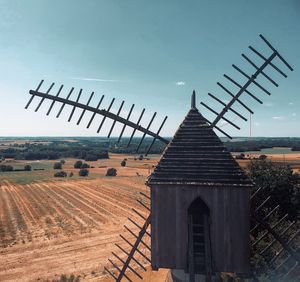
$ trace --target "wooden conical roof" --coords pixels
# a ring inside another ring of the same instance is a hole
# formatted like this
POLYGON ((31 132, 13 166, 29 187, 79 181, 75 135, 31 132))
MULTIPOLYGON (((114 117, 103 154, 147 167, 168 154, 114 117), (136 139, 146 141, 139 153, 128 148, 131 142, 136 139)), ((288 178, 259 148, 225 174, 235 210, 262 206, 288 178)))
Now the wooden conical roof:
POLYGON ((219 185, 232 187, 241 186, 251 186, 252 183, 228 151, 222 142, 195 106, 195 93, 193 93, 192 100, 192 107, 178 129, 175 135, 165 150, 158 164, 146 183, 150 185, 155 184, 192 184, 208 186, 214 186, 219 185))

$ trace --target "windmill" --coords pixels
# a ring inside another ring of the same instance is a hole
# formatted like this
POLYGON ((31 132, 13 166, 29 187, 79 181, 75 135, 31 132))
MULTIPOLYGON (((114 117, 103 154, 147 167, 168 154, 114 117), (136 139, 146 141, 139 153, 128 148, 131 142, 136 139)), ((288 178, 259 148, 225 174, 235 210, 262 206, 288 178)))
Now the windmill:
POLYGON ((138 234, 134 233, 130 227, 124 226, 134 239, 134 243, 120 235, 130 250, 115 244, 125 255, 125 259, 113 252, 114 260, 109 259, 117 273, 108 268, 104 268, 118 282, 124 278, 131 281, 127 273, 128 269, 141 279, 142 277, 131 263, 145 270, 145 266, 134 254, 139 254, 146 263, 150 263, 153 269, 164 268, 179 269, 178 278, 188 275, 190 281, 196 281, 199 275, 204 274, 209 281, 214 273, 223 271, 241 273, 249 273, 249 212, 254 223, 250 230, 251 234, 259 227, 263 227, 265 231, 262 235, 251 242, 254 249, 265 236, 271 236, 272 242, 261 254, 272 253, 276 255, 268 261, 268 268, 277 270, 284 268, 283 275, 288 276, 299 268, 299 255, 293 244, 299 232, 287 239, 283 236, 296 224, 282 228, 286 216, 278 220, 274 225, 270 226, 266 220, 279 208, 275 206, 265 214, 263 207, 271 200, 270 195, 262 203, 254 199, 263 191, 263 187, 252 193, 253 185, 226 149, 222 142, 213 130, 220 132, 228 138, 233 138, 220 127, 221 121, 238 129, 241 128, 228 118, 229 113, 246 122, 246 116, 232 106, 238 105, 252 115, 253 111, 242 99, 245 95, 262 105, 262 100, 253 93, 252 87, 256 87, 255 92, 259 91, 267 95, 272 93, 260 82, 261 78, 270 82, 273 86, 278 87, 278 83, 271 77, 274 72, 286 78, 286 74, 277 64, 283 65, 287 70, 294 70, 264 36, 259 36, 268 48, 270 55, 264 55, 249 45, 250 53, 257 58, 253 61, 248 55, 242 54, 243 59, 252 67, 251 75, 234 64, 233 68, 244 78, 246 82, 239 82, 224 73, 224 77, 236 90, 219 82, 217 84, 230 100, 226 102, 209 92, 209 97, 222 108, 219 111, 203 102, 199 103, 217 117, 211 121, 200 114, 196 106, 196 95, 193 91, 190 110, 171 141, 162 137, 160 133, 167 119, 166 116, 156 130, 150 129, 157 114, 155 112, 147 124, 141 125, 145 109, 138 115, 138 120, 131 119, 134 105, 131 106, 126 118, 120 116, 125 102, 122 101, 116 114, 111 109, 115 101, 113 97, 107 109, 99 109, 105 96, 101 97, 96 107, 90 105, 94 92, 90 96, 87 103, 81 103, 82 88, 74 99, 70 99, 75 88, 70 89, 66 97, 61 97, 63 84, 55 95, 49 94, 55 84, 53 82, 46 92, 41 91, 42 81, 35 90, 29 90, 31 97, 25 108, 29 107, 34 98, 40 98, 35 111, 39 110, 45 101, 51 101, 46 115, 51 113, 55 103, 60 103, 60 108, 56 116, 58 118, 66 106, 72 106, 68 121, 72 120, 76 109, 82 110, 76 125, 81 123, 84 115, 88 112, 92 115, 86 126, 89 129, 96 116, 101 116, 102 120, 97 130, 99 134, 107 118, 113 121, 107 137, 110 137, 117 123, 124 125, 116 142, 120 142, 126 127, 132 128, 132 132, 127 145, 130 145, 136 132, 141 132, 142 136, 135 152, 139 152, 146 136, 153 138, 144 154, 148 155, 156 140, 163 141, 167 146, 158 164, 147 181, 151 196, 142 193, 144 200, 137 200, 148 213, 147 217, 133 209, 143 223, 141 224, 129 218, 130 222, 139 230, 138 234), (141 245, 151 253, 151 258, 140 250, 141 245), (151 247, 146 242, 145 237, 151 238, 151 247), (275 244, 279 244, 280 249, 273 248, 275 244), (258 58, 262 63, 256 63, 258 58))

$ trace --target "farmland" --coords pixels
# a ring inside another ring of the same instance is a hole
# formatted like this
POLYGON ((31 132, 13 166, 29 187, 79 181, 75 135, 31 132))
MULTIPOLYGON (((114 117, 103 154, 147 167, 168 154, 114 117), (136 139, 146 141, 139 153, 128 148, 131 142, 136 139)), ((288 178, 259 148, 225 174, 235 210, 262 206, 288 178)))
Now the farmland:
MULTIPOLYGON (((45 160, 35 161, 7 159, 1 163, 13 165, 16 169, 28 164, 37 169, 43 170, 0 172, 0 281, 59 281, 61 275, 80 277, 80 281, 111 281, 104 271, 104 267, 112 268, 107 259, 112 259, 112 251, 121 257, 126 258, 114 244, 119 243, 127 252, 129 248, 122 240, 118 234, 122 234, 133 243, 134 237, 124 229, 124 224, 128 225, 137 235, 138 230, 127 218, 132 218, 141 226, 143 221, 131 210, 134 208, 145 216, 148 212, 135 200, 139 199, 149 206, 149 202, 139 193, 149 194, 148 188, 144 184, 146 179, 159 159, 158 155, 154 155, 147 159, 139 160, 132 155, 110 154, 108 159, 89 162, 89 175, 81 178, 74 166, 76 159, 66 159, 62 169, 67 172, 68 177, 58 178, 53 176, 54 172, 53 165, 58 160, 45 160), (106 172, 109 167, 117 168, 117 177, 105 177, 106 172), (120 166, 123 159, 127 159, 126 166, 120 166), (71 172, 75 175, 69 176, 71 172)), ((300 164, 300 154, 278 155, 267 155, 274 162, 291 164, 295 172, 299 172, 300 164)), ((159 281, 166 273, 148 271, 145 275, 151 281, 159 281)), ((242 166, 246 167, 250 160, 238 160, 242 166)), ((139 261, 147 265, 147 261, 139 255, 139 261)), ((149 256, 149 251, 145 248, 141 250, 149 256)))
MULTIPOLYGON (((51 177, 52 170, 44 172, 43 180, 19 184, 13 179, 13 175, 21 172, 13 172, 10 176, 10 180, 1 179, 0 196, 0 281, 29 281, 58 279, 62 274, 80 276, 82 280, 97 280, 106 278, 103 267, 108 263, 107 259, 111 257, 111 251, 120 254, 114 244, 117 243, 124 244, 118 234, 123 233, 125 222, 132 230, 137 231, 127 219, 129 216, 142 225, 141 219, 131 210, 134 208, 145 216, 147 211, 136 202, 137 198, 148 204, 139 192, 149 193, 144 183, 149 167, 153 160, 136 161, 128 159, 128 167, 120 167, 120 162, 125 156, 112 156, 108 163, 118 168, 118 175, 114 177, 104 177, 106 165, 102 163, 102 167, 91 169, 92 172, 88 178, 78 179, 57 180, 51 177)), ((66 170, 71 169, 72 160, 67 160, 65 166, 66 170)), ((133 240, 131 234, 126 234, 126 238, 133 240)), ((141 257, 140 261, 147 263, 141 257)), ((150 251, 144 249, 145 254, 150 251)), ((128 246, 123 247, 128 250, 128 246)))

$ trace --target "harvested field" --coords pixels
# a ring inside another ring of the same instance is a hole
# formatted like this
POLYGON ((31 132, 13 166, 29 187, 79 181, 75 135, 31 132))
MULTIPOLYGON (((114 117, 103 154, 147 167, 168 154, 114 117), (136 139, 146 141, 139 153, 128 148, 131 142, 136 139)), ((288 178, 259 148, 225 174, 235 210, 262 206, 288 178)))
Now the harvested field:
MULTIPOLYGON (((300 154, 298 153, 292 153, 290 154, 266 154, 268 160, 278 164, 284 165, 288 165, 292 168, 295 173, 300 173, 300 154)), ((246 169, 248 164, 251 162, 251 159, 247 159, 243 160, 237 160, 239 164, 242 168, 246 169)), ((251 158, 254 159, 259 157, 261 155, 259 154, 251 154, 251 158)))
MULTIPOLYGON (((125 232, 123 226, 126 222, 132 230, 137 231, 127 220, 128 216, 141 223, 141 219, 132 211, 133 207, 145 216, 147 211, 135 201, 139 198, 145 201, 140 192, 147 193, 147 188, 138 181, 125 177, 121 179, 116 177, 100 180, 73 181, 57 182, 53 181, 19 185, 13 184, 7 181, 1 182, 0 195, 0 253, 0 281, 29 281, 58 279, 61 274, 73 275, 80 275, 81 280, 105 279, 103 268, 111 257, 111 250, 124 257, 113 244, 118 243, 128 250, 119 236, 120 232, 133 242, 133 237, 125 232)), ((139 258, 141 262, 146 263, 145 259, 139 258)), ((149 250, 142 250, 144 252, 149 254, 149 250)))
MULTIPOLYGON (((122 234, 133 243, 134 239, 124 228, 124 223, 137 233, 137 228, 126 218, 130 217, 141 226, 143 221, 132 211, 133 207, 145 216, 148 212, 137 203, 136 199, 145 199, 139 192, 150 193, 144 182, 159 158, 152 156, 150 160, 136 161, 130 156, 112 154, 109 159, 91 163, 90 175, 86 178, 77 177, 60 179, 53 178, 52 161, 41 161, 38 165, 44 165, 46 170, 42 172, 34 171, 30 172, 2 173, 0 177, 0 281, 49 281, 58 280, 62 274, 80 276, 80 281, 102 281, 109 282, 113 281, 104 271, 104 265, 112 270, 107 258, 113 259, 112 251, 124 259, 125 257, 114 244, 119 243, 125 250, 130 251, 118 234, 122 234), (116 177, 105 177, 105 173, 108 167, 117 167, 118 173, 116 177), (30 175, 24 184, 19 184, 19 178, 26 174, 30 175), (41 181, 32 181, 38 173, 43 173, 41 181), (121 167, 120 162, 127 157, 126 167, 121 167)), ((168 272, 164 269, 154 273, 148 268, 148 272, 141 272, 145 281, 163 282, 168 272)), ((300 154, 286 157, 285 162, 291 164, 295 171, 299 165, 300 154)), ((67 172, 73 171, 74 159, 67 159, 64 168, 67 172)), ((282 162, 281 156, 267 156, 274 162, 282 162)), ((139 261, 146 265, 150 264, 140 255, 136 255, 139 261)), ((245 168, 250 160, 239 160, 240 164, 245 168)), ((134 281, 142 281, 128 272, 129 277, 134 281)), ((149 251, 145 248, 141 251, 149 256, 149 251)))

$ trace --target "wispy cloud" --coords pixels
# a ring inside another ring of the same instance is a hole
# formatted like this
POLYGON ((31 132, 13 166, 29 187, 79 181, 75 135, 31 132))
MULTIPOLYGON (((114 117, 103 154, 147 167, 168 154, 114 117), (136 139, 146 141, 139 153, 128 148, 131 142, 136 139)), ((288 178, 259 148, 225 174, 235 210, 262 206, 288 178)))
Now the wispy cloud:
POLYGON ((294 103, 293 102, 289 102, 289 105, 294 105, 294 103))
MULTIPOLYGON (((81 77, 69 76, 65 78, 67 79, 83 81, 87 81, 102 82, 126 82, 128 81, 121 80, 111 79, 107 79, 91 77, 81 77)), ((52 75, 44 74, 43 77, 48 78, 50 78, 54 76, 52 75)))
POLYGON ((297 114, 296 113, 292 113, 292 116, 295 117, 296 117, 297 114))
POLYGON ((282 121, 288 119, 284 116, 274 116, 272 117, 275 121, 276 120, 282 121))
POLYGON ((178 86, 183 86, 187 83, 184 81, 178 81, 174 83, 178 86))
POLYGON ((264 104, 266 108, 267 107, 273 107, 273 103, 269 102, 268 102, 264 104))
POLYGON ((254 122, 254 124, 256 127, 260 126, 260 123, 258 122, 254 122))
POLYGON ((87 77, 68 77, 68 79, 76 80, 87 81, 105 82, 121 82, 120 80, 110 79, 93 78, 87 77))

